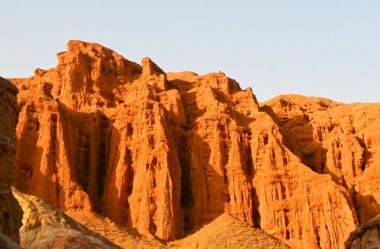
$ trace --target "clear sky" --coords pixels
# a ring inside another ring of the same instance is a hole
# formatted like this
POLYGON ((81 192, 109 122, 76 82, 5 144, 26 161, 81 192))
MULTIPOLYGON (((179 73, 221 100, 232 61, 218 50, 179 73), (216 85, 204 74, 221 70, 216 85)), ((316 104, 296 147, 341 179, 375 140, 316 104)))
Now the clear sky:
POLYGON ((22 77, 31 76, 35 68, 51 68, 57 64, 56 53, 65 50, 67 41, 73 39, 96 42, 114 50, 130 60, 140 63, 142 57, 148 56, 166 71, 194 71, 200 74, 217 71, 222 71, 239 82, 242 88, 251 86, 259 101, 265 101, 280 94, 295 93, 310 96, 321 96, 344 102, 380 102, 380 0, 262 0, 232 1, 190 0, 186 1, 162 0, 149 1, 85 0, 10 0, 1 2, 0 29, 0 77, 22 77))

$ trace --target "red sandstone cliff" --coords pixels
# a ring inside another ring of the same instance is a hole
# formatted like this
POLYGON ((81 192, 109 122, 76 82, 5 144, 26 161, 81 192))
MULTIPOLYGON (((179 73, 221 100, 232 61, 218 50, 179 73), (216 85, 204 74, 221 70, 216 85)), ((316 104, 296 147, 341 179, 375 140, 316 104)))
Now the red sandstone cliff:
POLYGON ((369 179, 377 179, 376 164, 380 158, 376 152, 379 143, 375 135, 379 124, 379 105, 352 104, 346 105, 322 99, 298 97, 279 97, 259 106, 251 89, 241 90, 237 82, 218 72, 200 76, 190 72, 166 73, 146 57, 142 61, 142 66, 129 61, 111 50, 94 43, 69 41, 67 52, 58 53, 58 66, 48 70, 37 69, 33 78, 11 80, 19 89, 18 101, 20 112, 17 134, 18 142, 15 187, 20 191, 38 196, 75 217, 78 212, 99 213, 145 236, 166 240, 173 240, 215 219, 225 212, 240 220, 290 242, 298 248, 342 248, 351 231, 379 210, 377 203, 378 183, 369 179))
POLYGON ((310 98, 294 95, 287 96, 280 96, 266 103, 266 107, 270 107, 277 117, 277 122, 282 129, 291 149, 302 161, 306 165, 318 174, 327 174, 331 176, 334 182, 347 190, 353 202, 359 222, 362 224, 380 213, 380 191, 379 187, 380 173, 378 166, 380 162, 380 141, 379 137, 380 125, 380 103, 366 104, 359 103, 347 104, 338 103, 322 98, 310 98))

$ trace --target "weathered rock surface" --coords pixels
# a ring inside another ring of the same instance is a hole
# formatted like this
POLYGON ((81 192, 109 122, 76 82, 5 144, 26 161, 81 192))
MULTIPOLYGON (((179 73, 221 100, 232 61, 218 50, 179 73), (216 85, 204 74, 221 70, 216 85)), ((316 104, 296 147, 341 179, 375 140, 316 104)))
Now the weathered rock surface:
POLYGON ((26 195, 14 189, 13 188, 13 193, 23 209, 23 225, 20 230, 20 244, 23 248, 34 249, 76 248, 80 249, 84 248, 87 249, 117 249, 118 247, 99 235, 91 231, 84 226, 76 222, 62 212, 45 203, 40 199, 34 196, 26 195))
POLYGON ((335 183, 345 188, 348 192, 356 210, 359 223, 363 223, 380 213, 380 190, 379 186, 380 176, 379 166, 380 162, 380 141, 379 137, 380 125, 380 103, 366 104, 359 103, 345 104, 335 102, 321 98, 310 98, 294 95, 289 95, 278 97, 266 103, 266 107, 271 109, 277 117, 277 122, 281 127, 291 149, 302 161, 307 166, 319 174, 327 174, 331 176, 335 183))
POLYGON ((11 192, 11 187, 15 165, 16 141, 16 137, 15 130, 18 118, 18 112, 16 96, 18 92, 17 88, 8 81, 0 77, 0 234, 2 233, 6 235, 16 242, 19 240, 19 235, 18 230, 21 225, 21 219, 22 215, 21 210, 11 192))
POLYGON ((378 190, 376 164, 379 160, 376 132, 380 121, 379 104, 360 104, 346 105, 322 99, 298 97, 279 97, 259 106, 251 89, 241 90, 237 82, 219 72, 200 76, 192 72, 166 73, 147 57, 142 60, 142 66, 129 61, 111 50, 94 43, 69 41, 67 52, 58 53, 58 67, 47 70, 37 69, 33 78, 11 80, 19 88, 18 103, 21 109, 17 129, 18 145, 15 187, 23 192, 36 195, 81 221, 81 216, 75 213, 99 213, 145 237, 166 240, 176 239, 214 220, 225 212, 244 223, 260 228, 270 234, 288 241, 298 248, 342 248, 350 232, 371 215, 379 211, 376 205, 378 190))
POLYGON ((377 215, 376 217, 370 220, 365 223, 360 227, 351 233, 349 238, 346 242, 345 245, 346 249, 373 249, 380 248, 380 215, 377 215))

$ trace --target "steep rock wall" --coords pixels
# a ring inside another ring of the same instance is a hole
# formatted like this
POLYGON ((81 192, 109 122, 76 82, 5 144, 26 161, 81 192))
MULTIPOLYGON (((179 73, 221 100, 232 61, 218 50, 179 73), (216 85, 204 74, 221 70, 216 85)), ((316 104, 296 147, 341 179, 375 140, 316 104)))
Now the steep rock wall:
POLYGON ((352 190, 339 182, 334 174, 322 174, 307 163, 314 158, 304 158, 295 139, 289 137, 271 105, 260 107, 251 89, 241 90, 237 82, 219 72, 200 76, 192 72, 166 73, 147 57, 142 60, 142 66, 129 61, 113 51, 96 44, 70 40, 67 52, 58 53, 58 67, 48 70, 36 69, 34 77, 23 79, 12 79, 20 91, 18 101, 21 108, 17 136, 20 145, 17 150, 17 161, 15 185, 20 191, 39 196, 47 202, 75 216, 76 211, 97 212, 147 237, 169 240, 177 238, 212 221, 225 212, 242 221, 283 239, 287 239, 298 248, 308 248, 314 246, 322 248, 341 248, 350 232, 358 226, 353 198, 352 190))
POLYGON ((8 81, 0 77, 0 232, 8 236, 13 240, 17 242, 19 241, 19 234, 18 230, 21 226, 22 211, 16 200, 14 198, 11 191, 11 186, 13 178, 15 165, 16 141, 16 137, 15 130, 18 118, 18 112, 16 96, 18 92, 17 88, 8 81))
POLYGON ((380 198, 379 185, 380 173, 378 169, 380 161, 380 142, 379 138, 380 122, 380 103, 367 104, 363 103, 344 104, 321 98, 313 98, 294 95, 287 95, 278 97, 265 103, 265 108, 269 109, 275 115, 292 151, 310 168, 319 174, 326 174, 331 175, 334 182, 348 190, 358 216, 358 221, 362 224, 380 213, 380 198))

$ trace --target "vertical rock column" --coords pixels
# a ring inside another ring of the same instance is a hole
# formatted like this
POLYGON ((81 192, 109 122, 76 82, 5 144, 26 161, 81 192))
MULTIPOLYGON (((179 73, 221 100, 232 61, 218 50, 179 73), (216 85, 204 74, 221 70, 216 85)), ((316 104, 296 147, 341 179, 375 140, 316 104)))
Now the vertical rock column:
POLYGON ((15 241, 19 241, 19 233, 18 231, 21 226, 22 211, 16 200, 14 198, 11 192, 11 186, 13 178, 13 172, 15 164, 16 140, 15 129, 18 118, 17 117, 18 114, 16 96, 18 92, 17 88, 7 81, 0 77, 0 232, 10 237, 15 241))

